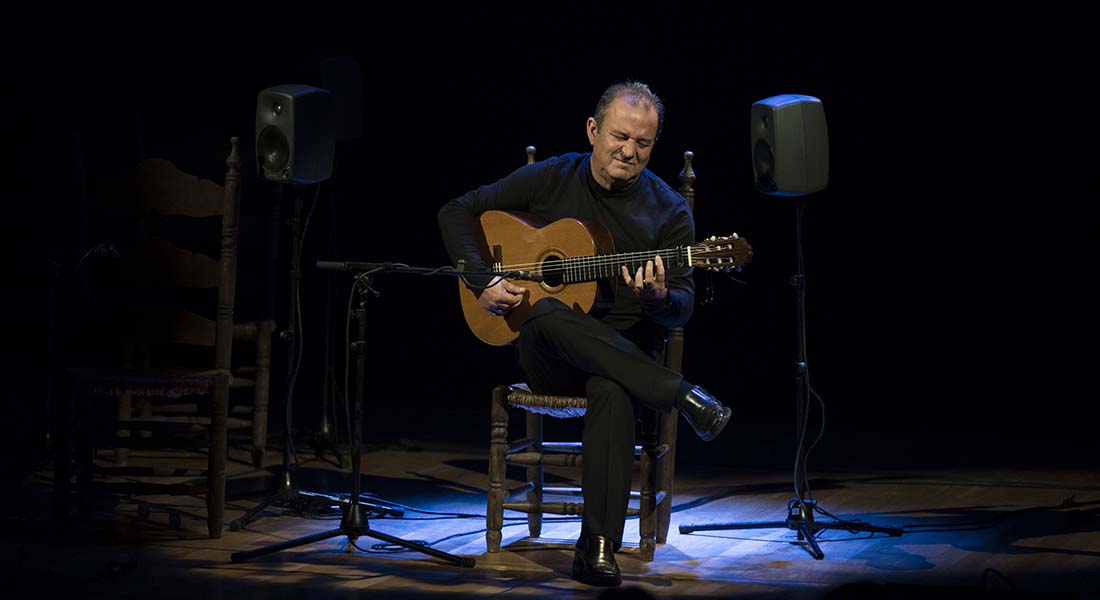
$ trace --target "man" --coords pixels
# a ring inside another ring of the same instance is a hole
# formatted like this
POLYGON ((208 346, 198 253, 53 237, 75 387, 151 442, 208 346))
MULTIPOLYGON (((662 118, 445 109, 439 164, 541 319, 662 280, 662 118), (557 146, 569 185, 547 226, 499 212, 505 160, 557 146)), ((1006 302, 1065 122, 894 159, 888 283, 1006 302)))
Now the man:
MULTIPOLYGON (((652 355, 666 328, 684 325, 693 312, 694 288, 690 272, 667 274, 661 257, 657 255, 633 272, 624 265, 614 282, 614 305, 600 318, 572 309, 554 298, 541 299, 530 308, 516 341, 518 359, 533 392, 544 394, 584 394, 589 398, 582 433, 584 512, 573 567, 574 578, 594 585, 618 585, 622 579, 613 554, 621 545, 632 474, 635 422, 633 402, 666 412, 677 407, 700 437, 709 441, 718 435, 732 413, 708 393, 655 361, 652 355)), ((694 244, 694 223, 685 199, 646 168, 663 124, 664 105, 644 83, 629 82, 612 85, 604 92, 586 126, 592 153, 571 153, 522 167, 498 182, 480 187, 444 205, 437 217, 451 260, 465 259, 468 270, 487 272, 477 248, 477 217, 486 210, 516 210, 535 214, 549 222, 566 217, 595 220, 607 228, 618 252, 647 252, 694 244)), ((495 277, 479 294, 479 304, 489 313, 502 317, 525 299, 525 288, 495 277)))

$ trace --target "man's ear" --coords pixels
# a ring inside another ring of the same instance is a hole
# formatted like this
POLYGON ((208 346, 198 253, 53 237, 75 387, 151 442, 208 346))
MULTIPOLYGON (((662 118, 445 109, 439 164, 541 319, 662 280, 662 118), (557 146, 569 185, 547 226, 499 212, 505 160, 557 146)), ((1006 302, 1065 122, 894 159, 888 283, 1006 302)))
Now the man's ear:
POLYGON ((586 130, 588 138, 590 145, 594 145, 595 143, 598 131, 598 126, 594 117, 589 117, 586 124, 586 130))

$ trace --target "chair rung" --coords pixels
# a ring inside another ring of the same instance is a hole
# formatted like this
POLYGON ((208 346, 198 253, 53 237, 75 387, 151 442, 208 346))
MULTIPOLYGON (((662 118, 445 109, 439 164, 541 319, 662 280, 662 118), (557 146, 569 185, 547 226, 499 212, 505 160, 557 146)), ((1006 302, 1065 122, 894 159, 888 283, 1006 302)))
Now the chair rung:
POLYGON ((574 454, 544 454, 536 452, 525 452, 514 454, 506 455, 505 460, 509 463, 530 466, 544 465, 549 466, 576 467, 582 465, 582 459, 580 455, 574 454))
POLYGON ((521 451, 531 446, 536 441, 534 438, 526 437, 508 443, 508 447, 506 451, 509 454, 521 451))
POLYGON ((533 482, 528 482, 506 492, 505 497, 507 501, 511 501, 515 499, 515 497, 533 490, 535 486, 533 482))
POLYGON ((580 515, 583 511, 583 503, 555 502, 544 502, 540 504, 528 502, 508 502, 503 505, 504 509, 527 513, 538 513, 538 512, 563 515, 580 515))
MULTIPOLYGON (((660 505, 664 500, 667 494, 663 491, 659 491, 655 496, 654 506, 660 505)), ((641 512, 641 508, 628 507, 627 512, 627 516, 639 516, 641 512)), ((635 492, 631 491, 630 499, 640 499, 640 492, 635 492)))
MULTIPOLYGON (((526 513, 543 513, 565 515, 579 515, 583 513, 583 502, 578 503, 568 502, 544 502, 540 503, 534 502, 518 501, 520 502, 503 502, 503 509, 526 513)), ((544 488, 544 493, 564 493, 560 490, 574 490, 573 493, 580 494, 580 488, 544 488)), ((628 507, 626 512, 627 516, 639 516, 641 512, 640 508, 628 507)), ((655 505, 659 505, 664 500, 666 493, 662 491, 656 494, 655 505)), ((640 497, 638 493, 632 491, 631 495, 632 499, 640 497)))
MULTIPOLYGON (((181 415, 169 416, 155 416, 137 417, 119 420, 112 425, 116 429, 185 429, 199 427, 209 427, 211 418, 204 416, 185 416, 181 415)), ((229 416, 226 421, 227 429, 251 427, 253 421, 229 416)))
POLYGON ((200 412, 199 406, 195 402, 187 403, 162 403, 157 402, 151 403, 152 411, 157 414, 170 414, 174 415, 185 414, 194 414, 200 412))
POLYGON ((99 449, 115 448, 121 448, 133 450, 167 449, 198 449, 209 448, 211 442, 205 432, 194 432, 193 436, 184 437, 183 434, 193 432, 178 432, 169 439, 165 439, 168 436, 144 437, 123 437, 97 436, 92 440, 99 449))

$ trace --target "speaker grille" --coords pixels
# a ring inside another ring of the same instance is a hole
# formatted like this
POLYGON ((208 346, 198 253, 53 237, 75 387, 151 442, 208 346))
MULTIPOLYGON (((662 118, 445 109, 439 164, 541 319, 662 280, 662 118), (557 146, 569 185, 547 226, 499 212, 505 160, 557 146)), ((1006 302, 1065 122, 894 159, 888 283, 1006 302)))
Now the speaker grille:
POLYGON ((261 132, 258 139, 257 152, 261 162, 260 166, 266 173, 287 175, 286 170, 289 164, 290 152, 289 143, 285 135, 277 127, 267 126, 261 132))
POLYGON ((262 90, 257 97, 256 124, 256 161, 259 171, 265 178, 282 183, 311 184, 326 180, 332 175, 335 144, 331 121, 332 111, 332 95, 328 90, 300 84, 286 84, 262 90))

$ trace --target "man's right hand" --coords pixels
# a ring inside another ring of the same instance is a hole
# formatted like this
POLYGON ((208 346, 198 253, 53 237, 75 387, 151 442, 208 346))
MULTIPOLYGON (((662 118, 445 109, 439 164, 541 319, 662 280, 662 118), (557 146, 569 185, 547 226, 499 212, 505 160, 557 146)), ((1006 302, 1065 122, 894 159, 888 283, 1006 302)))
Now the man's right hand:
POLYGON ((507 280, 503 280, 499 277, 495 277, 487 288, 483 290, 479 298, 480 305, 490 313, 496 316, 502 316, 507 314, 516 306, 524 300, 528 290, 507 280))

